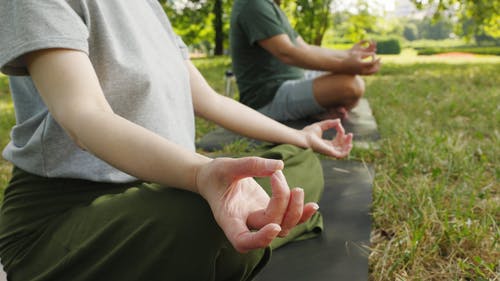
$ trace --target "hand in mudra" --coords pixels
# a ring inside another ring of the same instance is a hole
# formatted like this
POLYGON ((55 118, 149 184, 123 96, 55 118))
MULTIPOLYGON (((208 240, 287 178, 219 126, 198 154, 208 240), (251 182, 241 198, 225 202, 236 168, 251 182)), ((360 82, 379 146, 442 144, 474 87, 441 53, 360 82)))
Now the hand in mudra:
POLYGON ((306 135, 308 146, 316 152, 322 153, 322 154, 338 158, 342 158, 348 156, 353 146, 352 142, 353 134, 351 133, 346 134, 342 125, 340 119, 331 119, 314 123, 302 129, 302 133, 306 135), (331 140, 323 139, 323 132, 332 128, 336 130, 336 136, 331 140))
POLYGON ((201 167, 197 174, 196 180, 199 192, 206 199, 210 206, 216 221, 222 229, 228 239, 237 251, 243 252, 268 246, 277 236, 284 237, 295 226, 307 220, 319 209, 317 203, 310 203, 304 204, 304 191, 299 188, 290 189, 282 172, 283 162, 279 160, 266 159, 257 157, 246 157, 241 159, 223 158, 218 158, 201 167), (272 194, 271 198, 252 177, 271 177, 272 194))

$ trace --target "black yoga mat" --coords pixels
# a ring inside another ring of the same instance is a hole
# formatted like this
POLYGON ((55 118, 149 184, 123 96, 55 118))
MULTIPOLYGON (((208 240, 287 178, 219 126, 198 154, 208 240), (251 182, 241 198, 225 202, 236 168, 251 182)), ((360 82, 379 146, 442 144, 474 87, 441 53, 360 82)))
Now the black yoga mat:
MULTIPOLYGON (((366 99, 361 99, 358 105, 350 111, 348 118, 341 121, 346 131, 354 133, 354 141, 360 143, 370 143, 378 140, 380 136, 377 129, 377 125, 368 102, 366 99)), ((220 150, 225 146, 239 140, 247 140, 252 148, 253 147, 261 144, 261 142, 255 140, 249 139, 220 127, 205 135, 196 143, 197 147, 209 152, 220 150)), ((316 121, 309 119, 304 119, 302 120, 282 122, 286 125, 298 129, 300 129, 316 121)), ((331 138, 336 134, 332 129, 324 133, 324 138, 331 138)))
POLYGON ((368 280, 368 262, 371 221, 370 211, 372 200, 372 190, 373 168, 360 162, 336 160, 322 160, 325 179, 325 188, 323 196, 319 203, 324 221, 324 230, 320 237, 308 240, 291 243, 273 252, 270 262, 254 280, 259 281, 332 281, 336 280, 363 281, 368 280))

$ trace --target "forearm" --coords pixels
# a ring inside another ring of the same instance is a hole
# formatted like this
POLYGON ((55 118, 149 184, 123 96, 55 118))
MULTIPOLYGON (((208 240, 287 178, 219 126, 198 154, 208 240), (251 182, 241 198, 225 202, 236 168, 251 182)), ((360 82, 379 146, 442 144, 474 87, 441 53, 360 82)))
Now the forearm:
POLYGON ((283 62, 287 64, 307 69, 325 71, 336 73, 340 72, 342 68, 342 59, 335 55, 329 53, 323 50, 322 51, 318 51, 310 47, 306 48, 298 47, 293 47, 283 52, 278 58, 283 62))
POLYGON ((73 117, 65 118, 65 126, 79 129, 72 135, 76 142, 83 148, 115 167, 134 176, 143 180, 159 183, 164 185, 186 189, 195 192, 199 192, 196 188, 196 176, 198 168, 211 160, 206 157, 198 154, 172 142, 111 112, 91 110, 76 112, 73 117))
POLYGON ((232 99, 221 97, 221 99, 214 105, 216 108, 210 118, 213 121, 230 130, 245 136, 274 143, 286 143, 296 145, 300 147, 307 147, 307 142, 302 132, 282 124, 246 106, 232 99), (239 118, 232 118, 236 116, 239 118))
POLYGON ((212 121, 230 130, 245 136, 265 141, 276 143, 287 143, 296 145, 302 147, 307 147, 307 142, 304 135, 301 131, 286 126, 234 100, 218 94, 213 90, 192 63, 188 62, 188 67, 190 71, 191 87, 196 115, 212 121))
POLYGON ((308 46, 310 49, 310 51, 320 54, 323 56, 332 56, 339 59, 345 59, 348 55, 347 50, 339 50, 324 48, 319 46, 313 45, 308 45, 308 46))
POLYGON ((164 138, 115 114, 103 95, 98 79, 88 57, 84 54, 76 51, 51 49, 32 53, 25 57, 32 78, 41 96, 52 115, 74 141, 77 145, 117 168, 143 180, 155 182, 170 186, 182 188, 197 192, 195 182, 196 172, 199 167, 210 160, 171 142, 164 138))
POLYGON ((346 56, 345 52, 341 51, 335 51, 326 49, 316 46, 312 46, 303 41, 301 37, 297 37, 294 43, 292 43, 289 37, 283 33, 264 40, 259 41, 260 45, 284 63, 295 66, 307 69, 326 71, 337 73, 342 72, 342 61, 346 56))

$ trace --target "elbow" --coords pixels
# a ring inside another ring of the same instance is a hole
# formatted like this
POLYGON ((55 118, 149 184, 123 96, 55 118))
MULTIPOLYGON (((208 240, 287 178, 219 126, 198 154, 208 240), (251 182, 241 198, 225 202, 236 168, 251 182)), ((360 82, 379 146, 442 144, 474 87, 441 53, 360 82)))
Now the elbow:
POLYGON ((290 56, 286 54, 282 54, 284 55, 277 56, 280 61, 285 64, 289 65, 293 65, 295 64, 295 60, 290 56))
POLYGON ((303 64, 304 58, 308 57, 307 56, 307 54, 303 52, 303 50, 297 47, 292 46, 290 47, 281 49, 274 53, 274 56, 278 58, 278 60, 279 60, 284 63, 290 65, 302 67, 304 63, 303 64))
POLYGON ((80 123, 83 118, 76 117, 70 118, 68 118, 63 115, 56 115, 58 116, 54 116, 54 118, 67 135, 79 148, 83 150, 87 150, 86 146, 85 146, 81 136, 82 128, 80 123), (74 121, 71 120, 74 119, 74 121))
POLYGON ((96 110, 80 108, 79 110, 72 109, 64 110, 64 109, 53 113, 53 117, 65 132, 70 139, 81 149, 87 151, 88 149, 85 144, 86 136, 95 133, 92 129, 92 124, 95 124, 99 122, 103 122, 106 116, 102 114, 110 114, 105 110, 96 110))
POLYGON ((295 53, 293 48, 282 48, 278 50, 276 50, 273 54, 273 56, 283 63, 290 65, 295 65, 296 61, 295 57, 297 57, 297 55, 295 53))

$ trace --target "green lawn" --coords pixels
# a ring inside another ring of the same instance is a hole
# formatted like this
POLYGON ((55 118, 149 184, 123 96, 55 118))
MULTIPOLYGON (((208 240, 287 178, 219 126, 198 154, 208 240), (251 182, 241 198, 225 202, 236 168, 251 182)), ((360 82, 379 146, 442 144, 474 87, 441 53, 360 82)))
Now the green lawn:
MULTIPOLYGON (((474 58, 458 58, 418 57, 411 51, 405 50, 401 56, 383 56, 384 65, 380 73, 372 77, 367 77, 367 97, 375 114, 382 137, 379 150, 354 149, 350 158, 373 163, 377 169, 374 184, 372 251, 370 258, 371 280, 500 280, 500 231, 498 223, 500 219, 500 90, 500 57, 478 56, 474 58)), ((222 93, 224 70, 231 66, 228 57, 193 60, 214 88, 222 93)), ((8 129, 13 123, 12 107, 6 88, 5 77, 0 77, 0 144, 4 145, 8 137, 8 129)), ((197 119, 197 138, 213 128, 211 123, 197 119)), ((9 171, 9 165, 0 161, 0 186, 5 186, 9 171)), ((235 145, 230 149, 238 151, 243 145, 235 145)))

